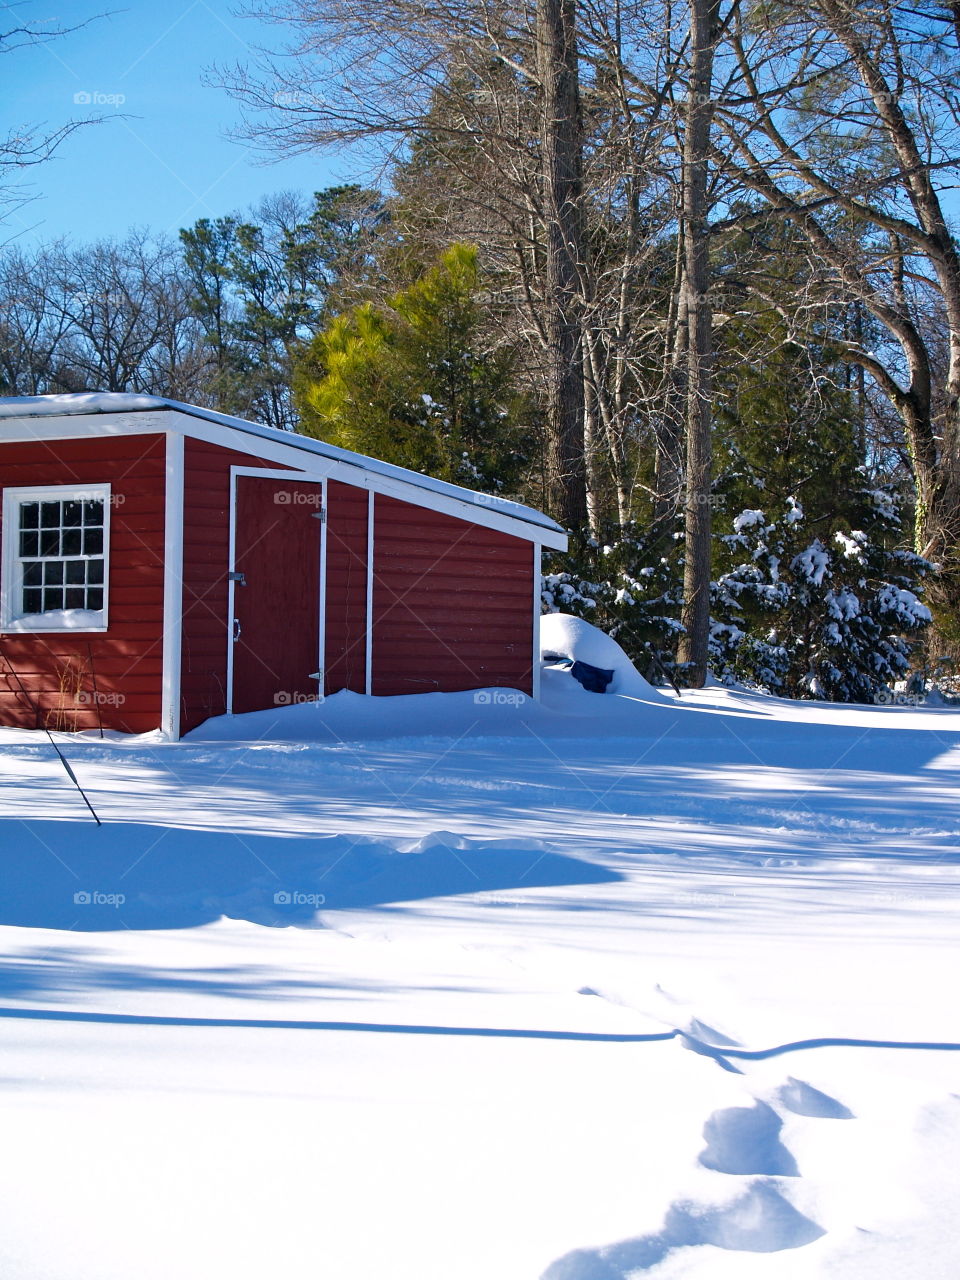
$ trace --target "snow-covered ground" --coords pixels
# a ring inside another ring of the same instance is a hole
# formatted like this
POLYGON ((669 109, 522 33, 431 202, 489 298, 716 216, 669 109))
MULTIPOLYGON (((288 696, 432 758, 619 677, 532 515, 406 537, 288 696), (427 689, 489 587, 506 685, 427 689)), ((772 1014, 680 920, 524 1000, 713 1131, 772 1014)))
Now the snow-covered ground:
POLYGON ((632 1276, 799 1280, 817 1277, 935 1280, 960 1274, 960 1019, 957 910, 960 903, 960 715, 947 711, 790 704, 745 693, 590 695, 561 671, 546 671, 542 706, 507 691, 377 700, 342 693, 329 701, 211 723, 178 745, 142 739, 60 739, 104 824, 96 828, 44 737, 0 730, 0 845, 2 849, 0 1011, 0 1275, 6 1280, 314 1280, 617 1280, 632 1276))

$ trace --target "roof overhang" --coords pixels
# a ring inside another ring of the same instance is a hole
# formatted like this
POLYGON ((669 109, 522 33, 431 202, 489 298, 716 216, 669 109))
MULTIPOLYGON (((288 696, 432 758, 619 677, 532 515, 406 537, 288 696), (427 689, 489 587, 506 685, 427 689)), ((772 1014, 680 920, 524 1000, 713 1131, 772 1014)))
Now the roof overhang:
POLYGON ((343 450, 306 436, 265 427, 204 409, 151 396, 106 395, 0 398, 0 441, 76 439, 85 437, 173 432, 244 452, 316 478, 329 478, 419 505, 559 551, 567 550, 567 536, 560 526, 539 511, 496 496, 479 493, 343 450))
POLYGON ((209 410, 144 396, 0 398, 0 440, 69 440, 94 435, 148 435, 171 432, 241 451, 319 479, 332 479, 428 508, 556 550, 567 550, 567 535, 548 515, 494 494, 483 494, 396 467, 291 431, 279 431, 209 410), (68 398, 68 412, 55 412, 68 398))

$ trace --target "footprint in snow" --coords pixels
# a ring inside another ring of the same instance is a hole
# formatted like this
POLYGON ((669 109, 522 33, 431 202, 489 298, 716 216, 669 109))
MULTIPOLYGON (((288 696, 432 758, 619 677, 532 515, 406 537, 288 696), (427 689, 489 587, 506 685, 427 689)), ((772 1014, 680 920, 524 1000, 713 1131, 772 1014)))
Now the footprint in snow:
POLYGON ((757 1102, 754 1106, 721 1110, 708 1117, 702 1134, 708 1144, 698 1159, 703 1167, 731 1175, 760 1174, 775 1176, 797 1177, 799 1173, 794 1157, 780 1141, 782 1121, 773 1108, 763 1102, 757 1102))
POLYGON ((576 1250, 553 1262, 542 1275, 541 1280, 623 1280, 656 1267, 673 1251, 680 1248, 707 1245, 733 1252, 771 1253, 802 1247, 826 1234, 820 1226, 796 1210, 780 1192, 775 1182, 761 1179, 754 1182, 732 1201, 720 1206, 679 1202, 670 1207, 660 1233, 596 1249, 576 1250))

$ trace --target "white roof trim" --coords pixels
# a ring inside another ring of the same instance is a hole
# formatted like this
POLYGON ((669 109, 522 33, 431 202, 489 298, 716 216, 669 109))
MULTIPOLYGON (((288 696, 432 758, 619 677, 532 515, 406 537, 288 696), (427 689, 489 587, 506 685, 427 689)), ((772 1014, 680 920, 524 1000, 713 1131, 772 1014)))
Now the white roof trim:
MULTIPOLYGON (((44 426, 66 425, 65 418, 98 416, 97 429, 107 429, 101 418, 111 416, 122 432, 147 428, 133 421, 143 415, 198 419, 230 429, 300 454, 300 460, 290 464, 315 472, 301 455, 306 454, 336 464, 337 479, 386 492, 395 492, 395 484, 431 494, 430 506, 446 510, 450 501, 458 505, 455 514, 489 526, 503 528, 503 522, 527 527, 509 531, 560 550, 566 550, 567 536, 556 522, 535 509, 492 495, 484 494, 348 451, 311 437, 267 427, 207 409, 159 397, 121 393, 92 393, 84 394, 0 398, 0 438, 12 438, 12 423, 44 418, 44 426), (394 484, 374 484, 359 477, 347 478, 351 467, 394 484), (499 518, 493 521, 486 518, 490 513, 499 518), (469 515, 463 512, 464 507, 472 509, 469 515), (448 499, 439 504, 435 498, 448 499)), ((187 434, 208 438, 205 432, 189 429, 184 423, 167 421, 161 429, 181 429, 187 434)), ((28 438, 41 438, 41 432, 26 432, 28 438)), ((322 473, 334 475, 334 468, 322 467, 322 473)), ((64 431, 63 435, 88 434, 84 432, 64 431)), ((262 455, 267 452, 259 444, 255 450, 262 455)), ((55 438, 44 431, 42 437, 55 438)))
MULTIPOLYGON (((157 434, 171 431, 227 448, 244 451, 314 479, 330 478, 418 505, 564 552, 568 546, 565 532, 541 527, 501 512, 501 507, 516 507, 492 498, 484 505, 424 488, 404 480, 397 480, 353 463, 339 462, 295 446, 291 432, 273 432, 254 441, 238 440, 235 428, 200 419, 166 407, 159 411, 55 417, 48 415, 32 419, 10 419, 0 426, 0 441, 51 441, 95 436, 157 434)), ((470 491, 445 486, 455 493, 470 496, 470 491)), ((416 475, 396 468, 398 475, 416 475)))

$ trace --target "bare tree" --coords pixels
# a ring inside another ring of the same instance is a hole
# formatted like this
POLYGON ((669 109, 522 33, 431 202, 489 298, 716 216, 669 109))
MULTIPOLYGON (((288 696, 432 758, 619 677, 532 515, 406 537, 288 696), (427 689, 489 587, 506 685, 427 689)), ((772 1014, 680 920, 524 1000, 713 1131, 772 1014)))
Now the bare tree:
POLYGON ((710 296, 708 167, 711 150, 714 60, 721 31, 719 0, 689 0, 690 67, 687 83, 682 159, 684 288, 683 305, 687 323, 685 378, 686 400, 686 482, 683 635, 678 656, 689 665, 691 684, 702 686, 707 672, 710 614, 711 550, 711 491, 713 424, 712 352, 713 342, 710 296))
POLYGON ((190 295, 180 256, 174 245, 138 231, 121 241, 76 248, 62 241, 31 252, 9 248, 0 258, 0 372, 10 392, 22 394, 88 390, 133 391, 204 401, 211 354, 203 348, 201 330, 192 313, 190 295))
POLYGON ((547 442, 553 504, 562 519, 578 531, 586 522, 586 484, 584 460, 582 138, 575 0, 532 0, 510 5, 488 0, 371 0, 289 0, 270 6, 264 15, 295 34, 283 55, 264 58, 253 72, 241 67, 224 80, 252 112, 247 135, 261 145, 297 151, 359 143, 393 160, 412 151, 440 150, 472 192, 477 206, 499 221, 500 251, 514 254, 515 277, 528 302, 528 336, 539 343, 539 370, 545 395, 547 442), (476 183, 480 173, 494 180, 484 193, 476 183))
MULTIPOLYGON (((0 209, 21 206, 28 197, 16 183, 26 170, 50 158, 61 143, 74 131, 96 120, 73 120, 48 131, 41 125, 24 125, 0 137, 0 209)), ((10 56, 23 49, 67 35, 94 21, 92 17, 71 26, 62 26, 48 19, 19 19, 19 12, 24 6, 7 4, 5 8, 8 25, 0 29, 0 56, 10 56)))
POLYGON ((960 259, 945 202, 960 159, 960 39, 953 7, 925 0, 908 7, 881 0, 866 6, 846 0, 816 0, 777 7, 775 20, 756 13, 733 28, 728 49, 740 75, 740 95, 721 102, 715 118, 723 141, 713 156, 733 180, 763 202, 752 214, 738 215, 739 226, 757 226, 770 217, 788 221, 806 237, 811 258, 808 285, 796 304, 822 308, 842 301, 858 305, 878 326, 882 341, 868 347, 852 332, 839 344, 842 358, 865 372, 899 414, 916 487, 916 549, 943 565, 942 582, 954 607, 960 600, 960 259), (939 353, 930 339, 935 332, 945 337, 939 353))
POLYGON ((537 72, 540 83, 543 211, 545 250, 543 291, 545 310, 548 439, 552 449, 551 465, 561 499, 561 517, 570 529, 583 529, 587 520, 584 424, 583 329, 583 152, 584 144, 580 105, 576 7, 575 0, 538 0, 536 15, 537 72))

